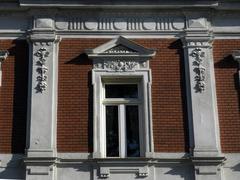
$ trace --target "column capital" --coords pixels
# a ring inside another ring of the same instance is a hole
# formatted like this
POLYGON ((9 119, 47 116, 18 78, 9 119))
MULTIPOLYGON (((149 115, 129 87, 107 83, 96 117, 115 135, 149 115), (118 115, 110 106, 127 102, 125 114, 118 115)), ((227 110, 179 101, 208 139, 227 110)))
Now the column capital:
POLYGON ((185 35, 181 38, 183 45, 184 48, 196 48, 194 47, 210 48, 212 47, 213 37, 213 35, 209 32, 208 31, 203 33, 204 32, 198 33, 200 32, 185 31, 185 35))
POLYGON ((54 30, 41 31, 37 30, 33 30, 29 32, 28 39, 29 42, 36 43, 40 42, 41 43, 57 43, 61 40, 59 36, 57 35, 56 34, 54 30))

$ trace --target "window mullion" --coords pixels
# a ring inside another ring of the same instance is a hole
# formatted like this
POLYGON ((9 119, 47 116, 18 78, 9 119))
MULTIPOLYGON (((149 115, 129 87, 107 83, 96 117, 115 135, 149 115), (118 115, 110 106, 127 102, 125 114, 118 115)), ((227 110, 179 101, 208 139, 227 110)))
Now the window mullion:
POLYGON ((126 131, 125 115, 125 105, 121 104, 119 106, 119 135, 120 153, 120 157, 122 158, 126 157, 126 134, 125 129, 126 131))

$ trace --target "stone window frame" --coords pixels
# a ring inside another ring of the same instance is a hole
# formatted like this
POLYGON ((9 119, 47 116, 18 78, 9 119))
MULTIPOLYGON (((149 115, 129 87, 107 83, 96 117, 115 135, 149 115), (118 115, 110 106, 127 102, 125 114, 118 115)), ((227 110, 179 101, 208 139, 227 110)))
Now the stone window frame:
POLYGON ((93 158, 106 158, 105 147, 105 136, 104 121, 102 100, 103 98, 103 90, 104 80, 109 79, 113 82, 113 79, 121 79, 128 84, 133 78, 137 83, 137 81, 142 83, 143 105, 143 113, 144 115, 141 122, 144 128, 139 135, 140 139, 140 145, 141 153, 140 157, 152 157, 154 149, 153 145, 152 122, 152 114, 151 91, 151 70, 149 64, 149 60, 155 55, 155 51, 141 46, 121 36, 91 50, 86 50, 89 58, 93 60, 92 78, 93 92, 93 158))

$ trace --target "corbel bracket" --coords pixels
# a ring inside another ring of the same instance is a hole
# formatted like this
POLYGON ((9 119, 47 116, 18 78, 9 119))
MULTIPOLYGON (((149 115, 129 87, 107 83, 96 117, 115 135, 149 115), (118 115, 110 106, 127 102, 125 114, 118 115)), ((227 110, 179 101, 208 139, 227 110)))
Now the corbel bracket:
POLYGON ((2 84, 2 62, 8 57, 9 53, 9 52, 5 50, 1 50, 0 53, 0 87, 2 84))

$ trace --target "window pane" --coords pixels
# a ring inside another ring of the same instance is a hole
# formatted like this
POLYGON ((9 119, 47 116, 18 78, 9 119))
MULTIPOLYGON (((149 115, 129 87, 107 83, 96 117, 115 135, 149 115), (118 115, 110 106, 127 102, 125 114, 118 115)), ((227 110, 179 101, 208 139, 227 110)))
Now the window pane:
POLYGON ((138 88, 137 84, 106 84, 105 87, 105 94, 106 92, 105 97, 108 98, 137 98, 138 96, 138 88))
POLYGON ((139 157, 140 155, 139 135, 139 127, 138 106, 126 106, 126 118, 127 136, 127 156, 130 157, 139 157))
POLYGON ((119 157, 119 141, 118 124, 118 106, 106 106, 106 145, 107 157, 119 157))

